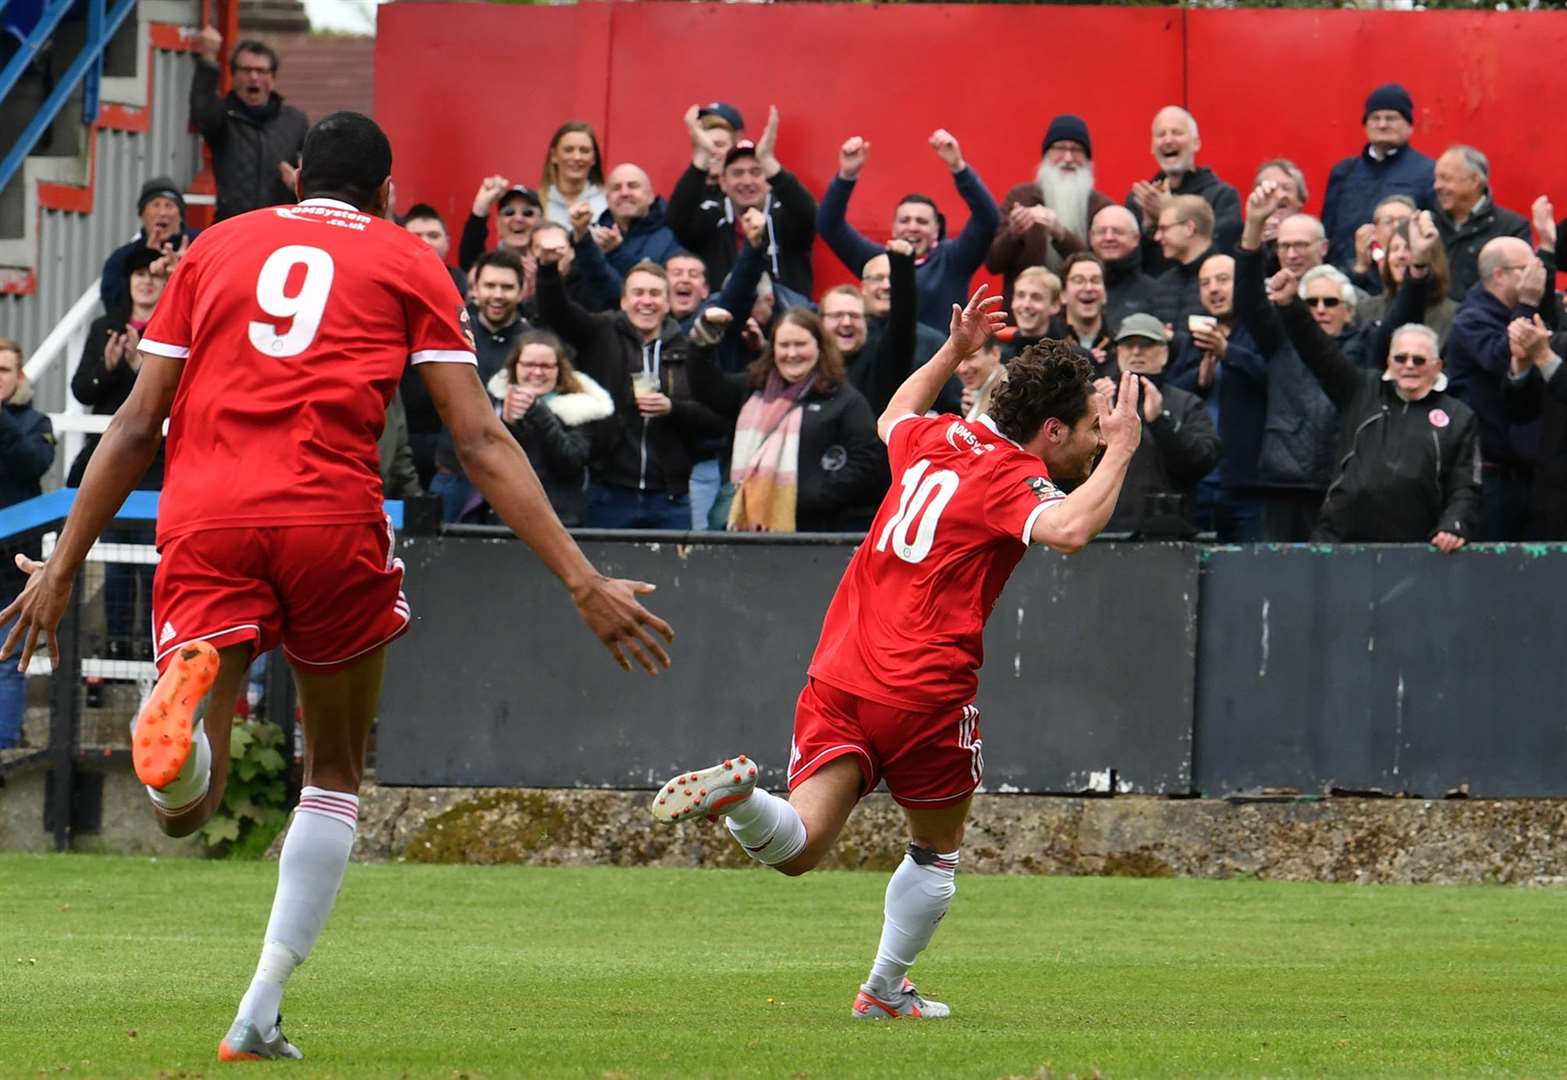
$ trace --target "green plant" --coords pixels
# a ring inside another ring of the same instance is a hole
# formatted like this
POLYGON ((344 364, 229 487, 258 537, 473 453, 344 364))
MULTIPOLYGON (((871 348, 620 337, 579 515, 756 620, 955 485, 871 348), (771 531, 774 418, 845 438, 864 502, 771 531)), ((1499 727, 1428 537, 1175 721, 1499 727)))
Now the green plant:
POLYGON ((229 777, 220 807, 198 833, 210 854, 258 858, 287 821, 285 776, 286 762, 280 750, 285 737, 278 725, 262 720, 244 720, 235 722, 231 731, 229 777))

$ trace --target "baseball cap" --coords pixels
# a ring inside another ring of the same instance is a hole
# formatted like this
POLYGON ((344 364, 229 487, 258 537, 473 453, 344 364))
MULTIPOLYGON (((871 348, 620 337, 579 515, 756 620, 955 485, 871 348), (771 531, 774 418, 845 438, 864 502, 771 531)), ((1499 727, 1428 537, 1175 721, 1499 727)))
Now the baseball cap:
POLYGON ((527 186, 518 184, 510 187, 500 200, 502 205, 511 198, 518 197, 542 209, 542 202, 537 192, 527 186))
POLYGON ((726 167, 743 157, 757 158, 756 144, 749 139, 742 139, 735 143, 725 154, 724 165, 726 167))
POLYGON ((1157 317, 1143 313, 1133 313, 1122 319, 1114 339, 1117 343, 1133 338, 1142 338, 1164 344, 1169 341, 1163 324, 1157 317))
POLYGON ((698 108, 698 119, 710 116, 717 117, 726 123, 736 132, 743 130, 744 126, 742 115, 734 105, 719 101, 715 101, 698 108))

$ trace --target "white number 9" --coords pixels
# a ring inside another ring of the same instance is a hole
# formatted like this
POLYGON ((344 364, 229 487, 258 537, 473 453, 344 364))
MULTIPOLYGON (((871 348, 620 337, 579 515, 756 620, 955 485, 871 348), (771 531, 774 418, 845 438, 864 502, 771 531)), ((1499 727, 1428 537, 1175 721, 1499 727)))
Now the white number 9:
POLYGON ((256 283, 256 300, 262 311, 276 319, 277 323, 254 321, 249 322, 249 339, 254 348, 267 355, 279 358, 297 356, 309 347, 317 334, 334 277, 334 265, 330 255, 322 249, 300 245, 288 245, 275 250, 263 264, 256 283), (284 292, 288 279, 296 265, 305 266, 305 276, 297 294, 291 297, 284 292), (279 334, 280 323, 292 319, 288 332, 279 334))

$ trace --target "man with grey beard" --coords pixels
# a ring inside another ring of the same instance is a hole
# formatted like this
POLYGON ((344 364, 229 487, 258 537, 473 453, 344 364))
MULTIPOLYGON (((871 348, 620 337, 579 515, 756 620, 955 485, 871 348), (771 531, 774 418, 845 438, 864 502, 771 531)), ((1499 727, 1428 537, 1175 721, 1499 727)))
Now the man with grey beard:
POLYGON ((1166 200, 1183 195, 1201 196, 1214 211, 1212 246, 1218 252, 1230 253, 1239 238, 1242 226, 1240 200, 1236 189, 1223 181, 1208 168, 1195 166, 1195 156, 1202 146, 1195 118, 1183 108, 1171 105, 1160 109, 1153 120, 1151 152, 1159 169, 1149 181, 1135 181, 1124 203, 1138 219, 1143 234, 1142 249, 1145 272, 1157 276, 1172 266, 1154 232, 1166 200))
POLYGON ((1014 279, 1020 271, 1030 266, 1046 266, 1058 272, 1067 256, 1086 249, 1090 223, 1101 208, 1114 202, 1094 187, 1091 141, 1086 123, 1078 116, 1063 113, 1052 120, 1042 141, 1042 158, 1033 181, 1014 186, 1006 193, 1001 212, 1001 224, 986 258, 986 269, 1003 276, 1004 305, 1009 308, 1014 279))

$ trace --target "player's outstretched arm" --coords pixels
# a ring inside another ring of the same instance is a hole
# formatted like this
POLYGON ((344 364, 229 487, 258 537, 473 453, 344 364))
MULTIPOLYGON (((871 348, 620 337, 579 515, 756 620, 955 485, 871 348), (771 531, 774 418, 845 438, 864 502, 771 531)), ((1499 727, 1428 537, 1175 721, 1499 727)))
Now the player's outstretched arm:
POLYGON ((16 619, 0 650, 0 660, 8 660, 21 644, 20 668, 25 671, 41 635, 48 637, 50 656, 59 657, 55 631, 64 612, 77 572, 91 547, 150 467, 161 445, 163 421, 168 417, 185 361, 142 352, 142 365, 128 400, 116 412, 92 457, 53 554, 41 563, 17 554, 16 565, 30 576, 21 594, 0 615, 0 625, 16 619))
POLYGON ((987 297, 988 286, 981 284, 964 308, 953 304, 949 338, 930 360, 912 373, 892 396, 877 424, 877 434, 885 443, 892 425, 899 419, 910 414, 922 415, 930 409, 946 382, 952 377, 961 361, 979 350, 985 342, 1005 325, 1005 313, 999 310, 1001 297, 987 297))
POLYGON ((1104 527, 1114 512, 1129 465, 1141 440, 1142 425, 1137 406, 1139 398, 1137 376, 1126 371, 1121 378, 1115 407, 1111 410, 1104 394, 1092 394, 1093 406, 1098 414, 1100 433, 1105 442, 1104 452, 1087 480, 1055 507, 1040 514, 1034 524, 1030 540, 1070 555, 1088 544, 1104 527))
POLYGON ((668 654, 648 628, 670 642, 675 635, 667 623, 644 609, 635 595, 654 591, 654 584, 608 578, 599 574, 558 520, 524 452, 499 421, 472 365, 452 363, 423 363, 417 368, 445 425, 452 434, 458 457, 466 476, 481 490, 491 507, 567 587, 580 615, 625 671, 633 660, 651 675, 671 665, 668 654))

